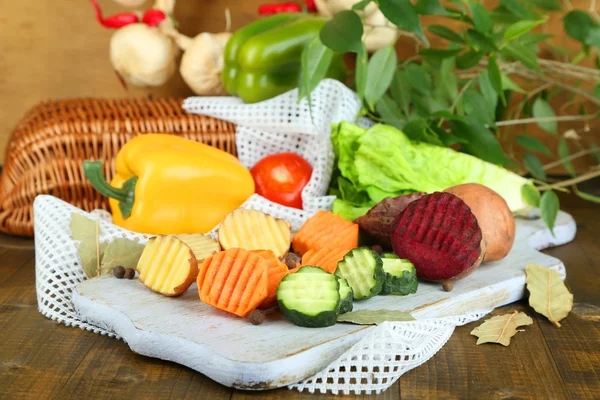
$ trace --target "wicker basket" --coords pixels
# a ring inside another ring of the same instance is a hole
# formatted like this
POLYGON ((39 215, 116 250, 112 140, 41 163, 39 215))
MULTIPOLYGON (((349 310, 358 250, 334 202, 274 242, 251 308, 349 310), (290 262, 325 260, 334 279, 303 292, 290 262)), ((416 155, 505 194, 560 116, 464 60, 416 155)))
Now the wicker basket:
POLYGON ((214 146, 235 155, 235 125, 222 120, 190 114, 181 109, 182 99, 171 98, 167 99, 127 99, 123 100, 81 99, 45 102, 33 108, 17 126, 8 145, 6 161, 0 179, 0 232, 23 236, 33 236, 33 201, 38 194, 51 194, 87 211, 98 208, 109 210, 107 199, 96 192, 84 177, 81 166, 85 159, 99 159, 104 161, 105 173, 110 180, 114 174, 114 159, 122 145, 136 135, 147 133, 170 133, 214 146))

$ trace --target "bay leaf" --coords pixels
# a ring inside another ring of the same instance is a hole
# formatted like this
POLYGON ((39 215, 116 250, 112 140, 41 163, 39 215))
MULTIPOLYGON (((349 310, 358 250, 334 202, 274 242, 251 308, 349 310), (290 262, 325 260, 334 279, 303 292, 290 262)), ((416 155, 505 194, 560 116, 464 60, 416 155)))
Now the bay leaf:
POLYGON ((120 266, 126 269, 129 268, 135 269, 145 246, 133 240, 122 238, 115 238, 109 243, 107 245, 103 253, 102 261, 101 274, 110 274, 115 267, 120 266))
POLYGON ((567 316, 573 307, 573 296, 566 287, 560 276, 557 272, 538 264, 527 264, 526 269, 526 282, 528 291, 530 292, 529 301, 530 306, 537 312, 547 317, 557 327, 561 326, 559 322, 567 316))
POLYGON ((387 321, 393 322, 398 321, 410 321, 415 320, 409 312, 382 309, 380 310, 360 310, 343 314, 338 317, 337 322, 343 322, 361 325, 378 325, 387 321))
MULTIPOLYGON (((89 218, 77 213, 71 213, 71 219, 69 227, 71 231, 71 240, 82 240, 89 236, 93 236, 96 235, 96 226, 97 222, 89 218)), ((101 230, 98 228, 100 235, 101 230)))
POLYGON ((92 278, 98 275, 98 266, 102 259, 103 254, 107 246, 107 242, 98 243, 98 238, 94 235, 85 237, 78 246, 78 254, 81 260, 81 265, 88 278, 92 278), (100 256, 98 258, 98 251, 100 256))
POLYGON ((488 319, 483 323, 472 331, 471 334, 478 337, 477 345, 485 343, 498 343, 507 346, 510 344, 510 340, 517 332, 517 328, 520 326, 529 325, 533 324, 533 320, 523 312, 513 312, 515 313, 496 316, 488 319))

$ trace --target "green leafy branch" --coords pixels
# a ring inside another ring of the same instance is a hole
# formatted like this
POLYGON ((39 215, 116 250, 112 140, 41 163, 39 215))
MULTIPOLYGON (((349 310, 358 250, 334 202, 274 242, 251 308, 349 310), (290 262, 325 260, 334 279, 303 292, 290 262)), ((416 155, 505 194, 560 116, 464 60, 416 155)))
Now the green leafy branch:
POLYGON ((570 187, 575 194, 587 200, 598 201, 597 197, 579 191, 576 184, 600 175, 600 170, 595 167, 584 173, 577 175, 572 163, 575 159, 592 154, 600 164, 600 151, 593 141, 587 149, 582 138, 589 130, 589 122, 597 117, 600 110, 600 59, 596 51, 600 46, 600 17, 596 11, 596 1, 591 1, 588 10, 577 10, 566 0, 566 12, 559 0, 500 0, 500 5, 488 11, 480 2, 469 0, 454 0, 446 7, 437 0, 362 0, 349 9, 339 12, 324 26, 319 36, 303 53, 300 97, 308 96, 324 76, 334 52, 356 54, 356 65, 352 84, 364 106, 361 114, 403 130, 412 140, 453 147, 492 163, 506 166, 521 174, 529 173, 537 183, 536 196, 528 194, 530 204, 540 207, 542 216, 551 228, 558 211, 558 199, 553 191, 570 187), (369 56, 362 40, 366 25, 363 9, 374 2, 396 31, 396 40, 401 36, 411 36, 418 49, 418 56, 399 61, 394 46, 380 48, 369 56), (563 26, 567 35, 581 44, 581 51, 573 55, 549 42, 553 36, 543 33, 550 12, 562 13, 563 26), (559 143, 554 152, 539 138, 529 135, 525 129, 532 124, 536 124, 559 143), (546 171, 561 164, 572 177, 568 179, 554 183, 547 176, 546 171), (421 16, 434 15, 447 19, 450 25, 434 24, 423 28, 421 16), (562 93, 569 93, 570 100, 557 110, 552 106, 552 99, 562 93), (561 56, 562 61, 537 57, 542 46, 561 56), (583 125, 579 132, 558 130, 564 121, 583 125), (431 47, 425 32, 442 39, 442 47, 431 47), (593 59, 596 69, 577 65, 585 59, 593 59), (553 162, 543 165, 537 154, 555 158, 553 162), (576 105, 580 107, 576 114, 560 115, 576 105), (514 156, 517 146, 524 153, 520 159, 514 156), (573 145, 580 151, 571 153, 573 145), (516 135, 514 129, 523 129, 516 135))

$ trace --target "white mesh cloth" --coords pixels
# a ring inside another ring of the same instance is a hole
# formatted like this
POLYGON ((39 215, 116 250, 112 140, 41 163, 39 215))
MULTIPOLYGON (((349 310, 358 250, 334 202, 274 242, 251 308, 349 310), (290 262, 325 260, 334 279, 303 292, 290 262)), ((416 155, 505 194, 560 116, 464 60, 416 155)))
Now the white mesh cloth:
MULTIPOLYGON (((214 98, 200 97, 188 98, 183 105, 187 111, 229 120, 237 124, 236 143, 240 160, 248 168, 267 155, 282 152, 296 152, 313 165, 313 175, 302 193, 304 210, 289 208, 269 201, 258 195, 252 195, 242 207, 258 209, 277 217, 289 220, 295 231, 316 210, 330 208, 334 197, 326 195, 334 162, 330 138, 330 124, 345 121, 355 121, 360 108, 360 103, 355 93, 336 80, 324 80, 312 94, 312 120, 306 99, 298 104, 296 89, 261 103, 246 105, 236 98, 218 97, 214 98)), ((379 393, 389 387, 405 372, 427 361, 443 346, 453 333, 455 327, 481 318, 487 311, 462 316, 384 324, 372 329, 370 333, 320 373, 306 380, 289 386, 301 390, 340 393, 379 393)), ((105 212, 87 213, 51 196, 43 195, 36 198, 34 206, 35 252, 36 262, 36 287, 39 311, 45 316, 61 323, 112 337, 119 337, 104 329, 81 321, 74 310, 71 300, 71 293, 79 283, 86 279, 77 254, 78 243, 72 241, 69 226, 72 211, 99 221, 101 230, 100 241, 109 241, 117 237, 146 240, 146 236, 125 230, 112 224, 105 212)), ((358 123, 367 127, 371 122, 362 118, 358 123)))
MULTIPOLYGON (((455 327, 481 318, 488 310, 468 315, 394 323, 385 323, 377 327, 334 362, 321 372, 306 380, 289 386, 299 390, 339 393, 378 393, 389 387, 405 372, 427 361, 443 346, 453 333, 455 327)), ((103 213, 87 213, 57 198, 46 195, 36 197, 34 205, 35 248, 36 266, 36 288, 39 311, 46 317, 67 325, 118 338, 114 333, 80 320, 71 302, 71 295, 77 284, 86 279, 77 252, 78 243, 71 240, 69 225, 72 212, 78 213, 99 221, 101 241, 109 241, 118 237, 138 239, 143 243, 147 240, 144 235, 128 231, 112 224, 103 213)), ((267 205, 264 211, 283 211, 270 209, 267 205)), ((253 200, 244 206, 251 207, 253 200)), ((420 318, 417 312, 415 318, 420 318)))

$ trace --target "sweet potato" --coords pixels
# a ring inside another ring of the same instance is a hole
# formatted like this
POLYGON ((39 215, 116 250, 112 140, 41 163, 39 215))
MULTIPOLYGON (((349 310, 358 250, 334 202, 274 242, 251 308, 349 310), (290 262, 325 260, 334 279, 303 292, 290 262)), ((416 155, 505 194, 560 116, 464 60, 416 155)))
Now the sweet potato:
POLYGON ((255 309, 266 299, 268 294, 267 261, 263 258, 244 249, 235 248, 220 252, 206 259, 200 267, 197 280, 199 294, 201 301, 214 307, 242 317, 246 316, 255 309))
POLYGON ((358 225, 328 211, 321 210, 316 213, 303 224, 300 229, 293 237, 292 245, 296 253, 303 255, 309 250, 319 250, 325 248, 338 248, 343 249, 347 252, 358 246, 358 235, 359 229, 358 225))
POLYGON ((277 305, 277 300, 276 296, 277 288, 282 279, 289 273, 287 265, 277 258, 273 252, 269 250, 256 250, 251 252, 258 255, 267 261, 267 292, 268 290, 267 298, 260 304, 258 308, 263 309, 271 308, 277 305))

